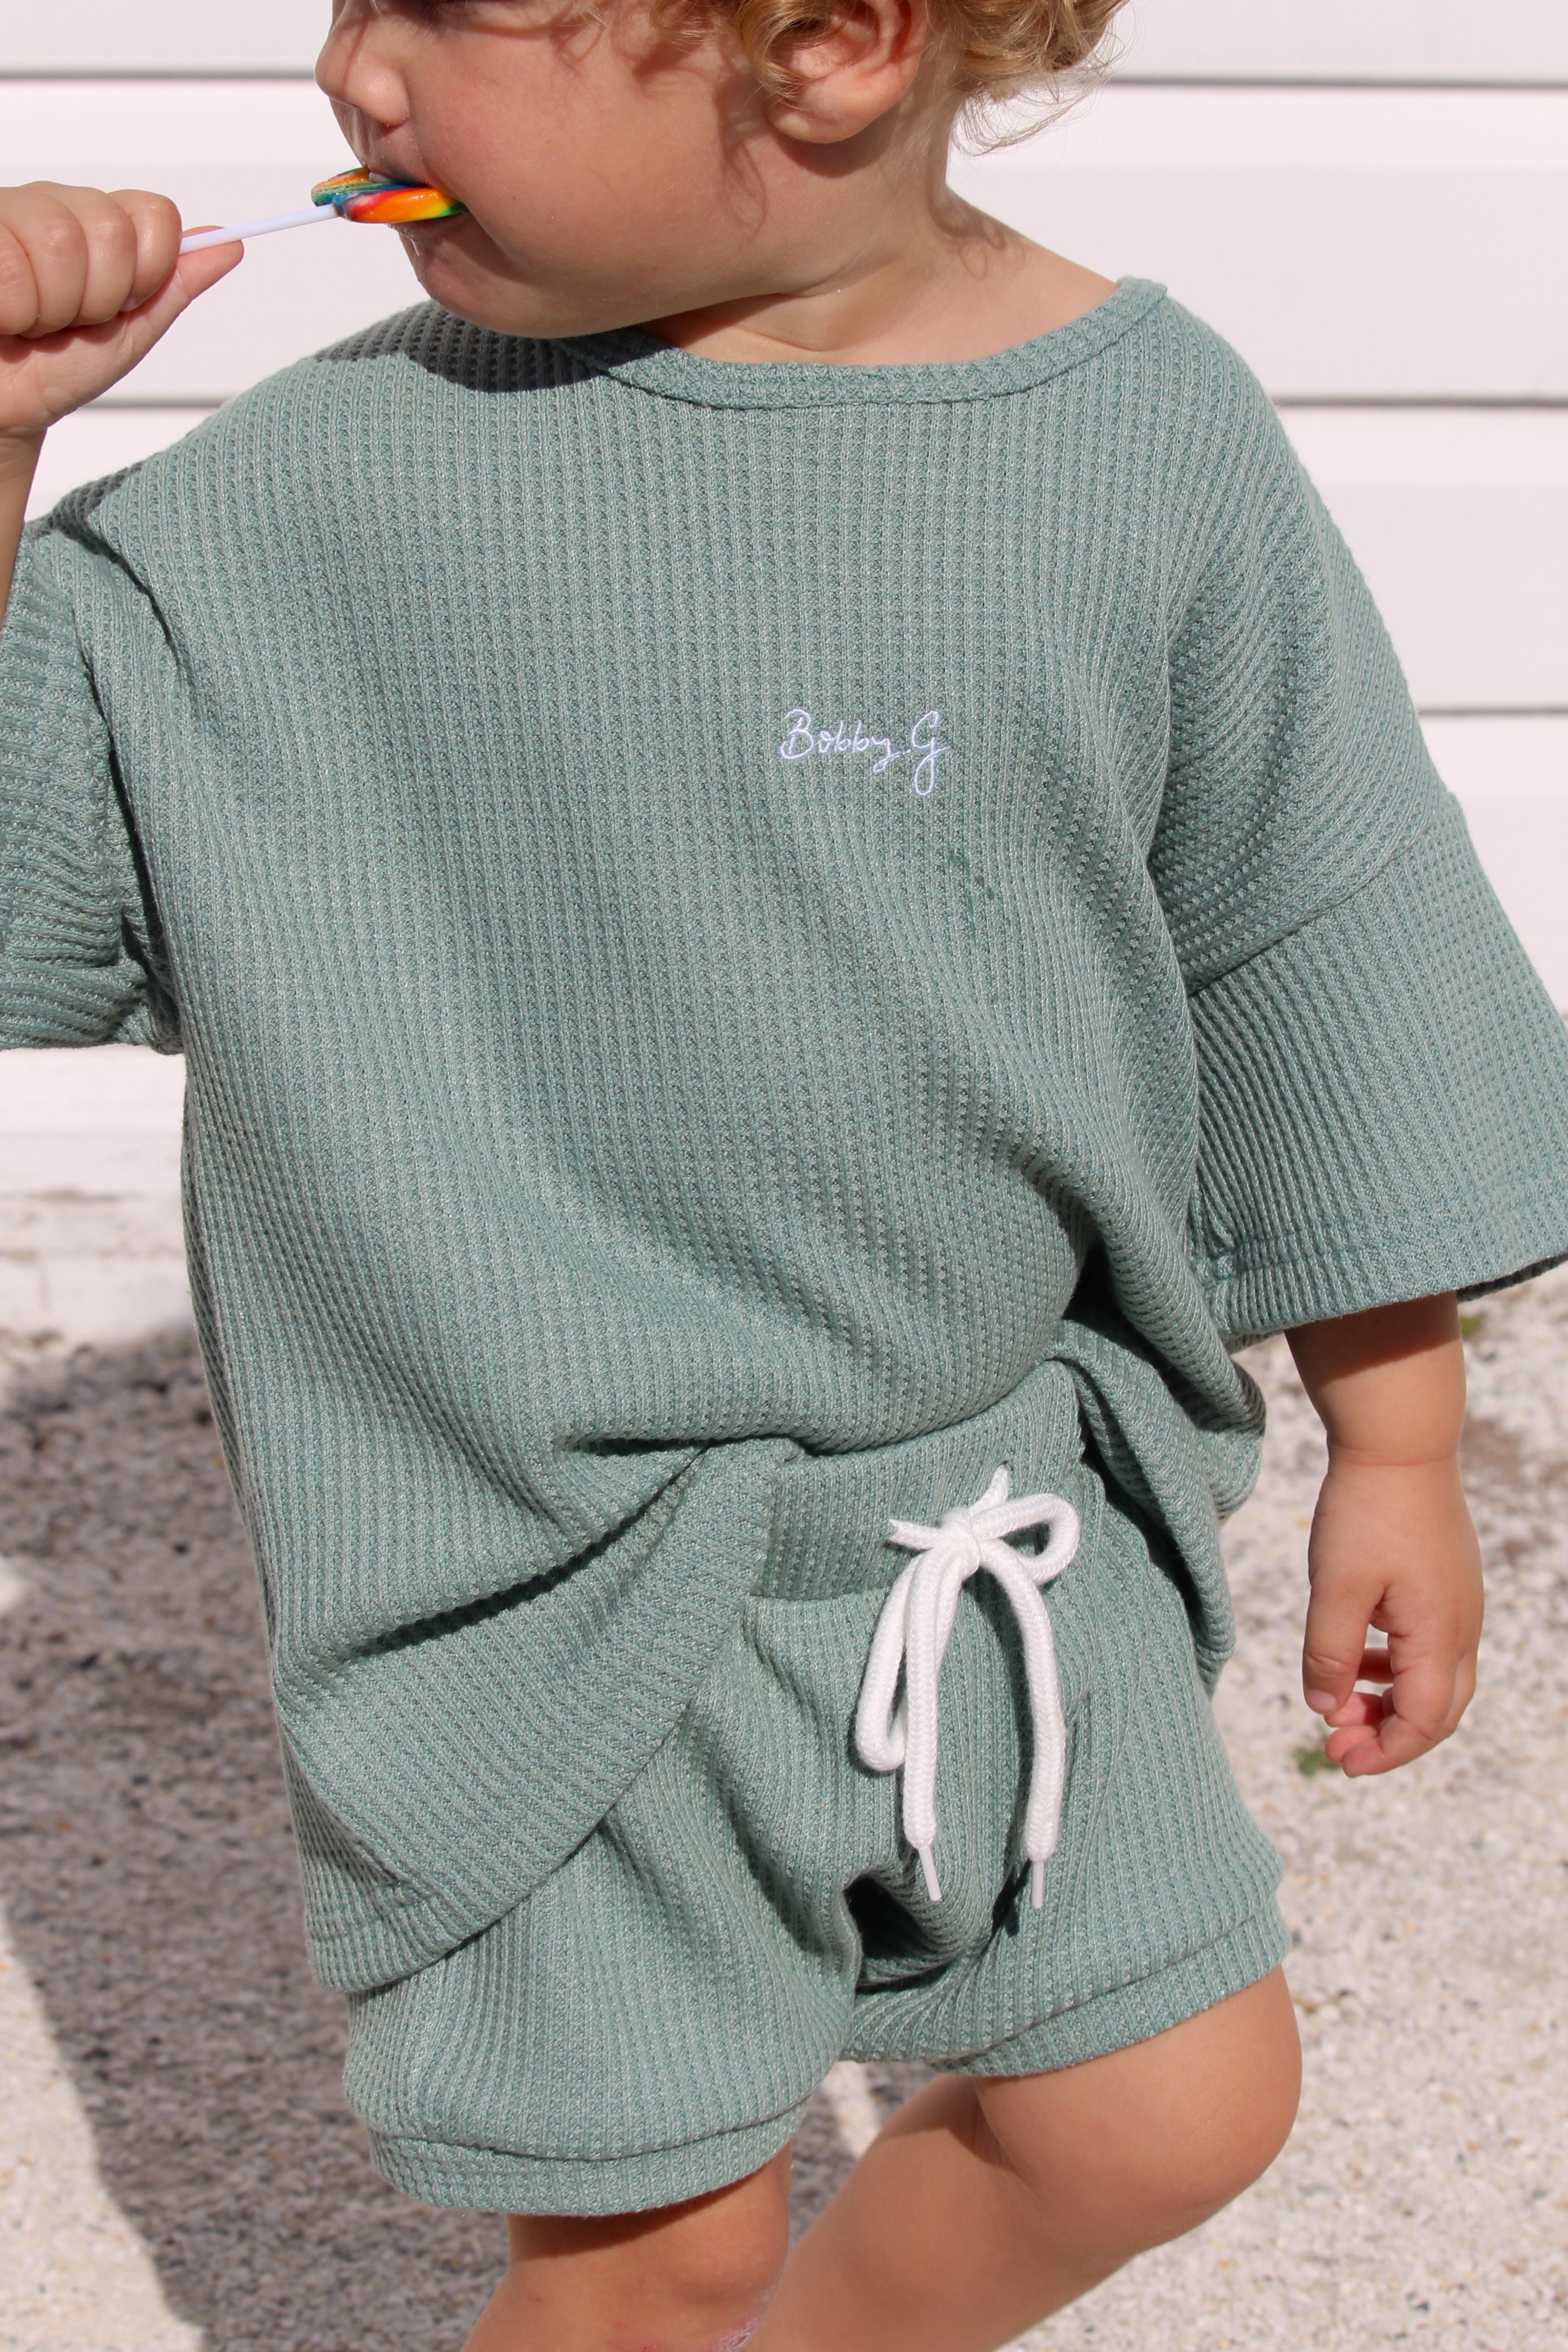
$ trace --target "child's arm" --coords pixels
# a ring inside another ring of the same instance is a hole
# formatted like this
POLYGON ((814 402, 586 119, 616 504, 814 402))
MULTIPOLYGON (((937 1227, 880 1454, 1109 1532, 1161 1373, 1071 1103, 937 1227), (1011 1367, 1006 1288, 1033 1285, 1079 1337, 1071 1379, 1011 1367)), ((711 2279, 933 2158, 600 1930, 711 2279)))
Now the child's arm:
POLYGON ((41 183, 0 190, 0 617, 8 601, 28 494, 48 426, 104 393, 140 362, 189 304, 236 266, 243 248, 232 244, 181 257, 179 212, 169 199, 140 191, 102 192, 41 183))
POLYGON ((42 440, 41 435, 36 441, 5 437, 0 444, 0 620, 6 609, 29 497, 42 440))
POLYGON ((1473 1694, 1484 1598, 1479 1547, 1460 1483, 1457 1455, 1465 1409, 1465 1370, 1456 1298, 1452 1293, 1301 1327, 1288 1335, 1302 1381, 1328 1433, 1330 1460, 1309 1543, 1310 1592, 1302 1656, 1307 1703, 1330 1723, 1327 1754, 1351 1776, 1382 1772, 1415 1759, 1452 1732, 1473 1694), (1365 1648, 1368 1627, 1387 1634, 1387 1650, 1365 1648), (1387 1694, 1357 1693, 1357 1679, 1387 1683, 1387 1694))
MULTIPOLYGON (((86 1045, 124 1038, 174 1050, 179 1028, 160 941, 160 926, 128 801, 121 798, 105 685, 117 639, 113 613, 144 608, 152 598, 134 565, 117 562, 100 505, 92 536, 44 527, 31 542, 21 532, 37 458, 48 427, 116 383, 145 354, 190 302, 234 267, 243 248, 230 244, 179 257, 179 214, 166 198, 132 192, 116 195, 39 184, 0 191, 0 1047, 86 1045)), ((157 693, 142 666, 138 693, 157 693)))

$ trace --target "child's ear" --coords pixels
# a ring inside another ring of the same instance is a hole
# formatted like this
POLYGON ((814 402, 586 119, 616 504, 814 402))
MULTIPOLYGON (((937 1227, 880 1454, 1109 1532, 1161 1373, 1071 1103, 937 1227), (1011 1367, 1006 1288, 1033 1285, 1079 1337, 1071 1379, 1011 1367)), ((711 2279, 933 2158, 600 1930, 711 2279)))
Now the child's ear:
POLYGON ((918 74, 928 47, 929 23, 923 0, 837 0, 832 22, 823 32, 795 47, 782 58, 793 84, 787 93, 770 93, 765 101, 769 122, 784 137, 812 143, 831 143, 852 138, 886 114, 903 98, 918 74))

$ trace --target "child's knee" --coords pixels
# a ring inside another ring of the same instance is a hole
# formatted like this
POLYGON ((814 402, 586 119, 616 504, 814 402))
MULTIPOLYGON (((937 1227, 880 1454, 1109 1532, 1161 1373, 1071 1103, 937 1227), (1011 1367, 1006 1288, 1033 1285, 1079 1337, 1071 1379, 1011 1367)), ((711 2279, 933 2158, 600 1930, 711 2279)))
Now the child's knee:
POLYGON ((1103 2255, 1116 2260, 1196 2228, 1253 2184, 1271 2166, 1290 2134, 1300 2090, 1300 2048, 1292 2006, 1281 1975, 1276 1975, 1144 2044, 1054 2075, 982 2086, 987 2119, 1005 2160, 1038 2200, 1046 2227, 1070 2204, 1103 2255))
MULTIPOLYGON (((557 2299, 576 2323, 586 2311, 604 2321, 609 2341, 632 2319, 659 2341, 692 2352, 741 2345, 766 2311, 788 2251, 788 2155, 752 2177, 713 2195, 648 2212, 596 2219, 511 2217, 509 2273, 496 2299, 497 2316, 526 2306, 541 2346, 550 2342, 548 2313, 557 2299)), ((510 2352, 513 2343, 533 2352, 535 2333, 495 2336, 495 2352, 510 2352)), ((473 2343, 489 2352, 489 2339, 477 2333, 473 2343)))
POLYGON ((1150 2128, 1137 2167, 1148 2217, 1160 2240, 1179 2235, 1209 2219, 1249 2188, 1269 2168, 1285 2146, 1295 2120, 1300 2089, 1300 2053, 1294 2012, 1282 1975, 1277 1974, 1188 2023, 1185 2047, 1163 2053, 1170 2069, 1152 2086, 1150 2128))
POLYGON ((1266 2173, 1284 2148, 1296 2119, 1300 2090, 1300 2046, 1290 2017, 1273 2049, 1253 2053, 1253 2062, 1239 2077, 1219 2086, 1212 2109, 1196 2119, 1186 2140, 1167 2146, 1165 2195, 1174 2216, 1170 2236, 1196 2226, 1233 2201, 1266 2173))
POLYGON ((702 2205, 683 2216, 681 2227, 663 2234, 650 2252, 663 2294, 670 2305, 711 2326, 713 2339, 729 2341, 761 2318, 773 2293, 789 2248, 787 2189, 776 2201, 763 2190, 739 2200, 722 2200, 702 2205))

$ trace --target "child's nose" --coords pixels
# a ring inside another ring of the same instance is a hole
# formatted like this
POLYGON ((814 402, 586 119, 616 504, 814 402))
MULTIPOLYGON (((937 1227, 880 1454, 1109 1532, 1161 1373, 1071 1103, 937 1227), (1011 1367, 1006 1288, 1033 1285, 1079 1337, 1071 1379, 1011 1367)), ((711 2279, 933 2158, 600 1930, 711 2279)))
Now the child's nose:
POLYGON ((338 0, 330 31, 316 63, 315 79, 342 118, 345 110, 380 130, 397 128, 408 118, 408 95, 400 60, 397 20, 375 6, 373 0, 338 0))

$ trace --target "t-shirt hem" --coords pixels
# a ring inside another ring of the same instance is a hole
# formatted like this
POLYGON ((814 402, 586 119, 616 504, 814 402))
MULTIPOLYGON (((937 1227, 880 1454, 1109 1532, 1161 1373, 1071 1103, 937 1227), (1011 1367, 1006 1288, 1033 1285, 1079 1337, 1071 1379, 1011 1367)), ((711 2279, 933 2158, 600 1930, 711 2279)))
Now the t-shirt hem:
POLYGON ((1557 1172, 1516 1194, 1485 1232, 1477 1232, 1471 1212, 1425 1217, 1417 1226, 1324 1236, 1307 1245, 1296 1235, 1258 1237, 1194 1262, 1210 1310, 1230 1346, 1245 1344, 1305 1324, 1449 1291, 1468 1297, 1532 1278, 1568 1260, 1568 1187, 1557 1172))

